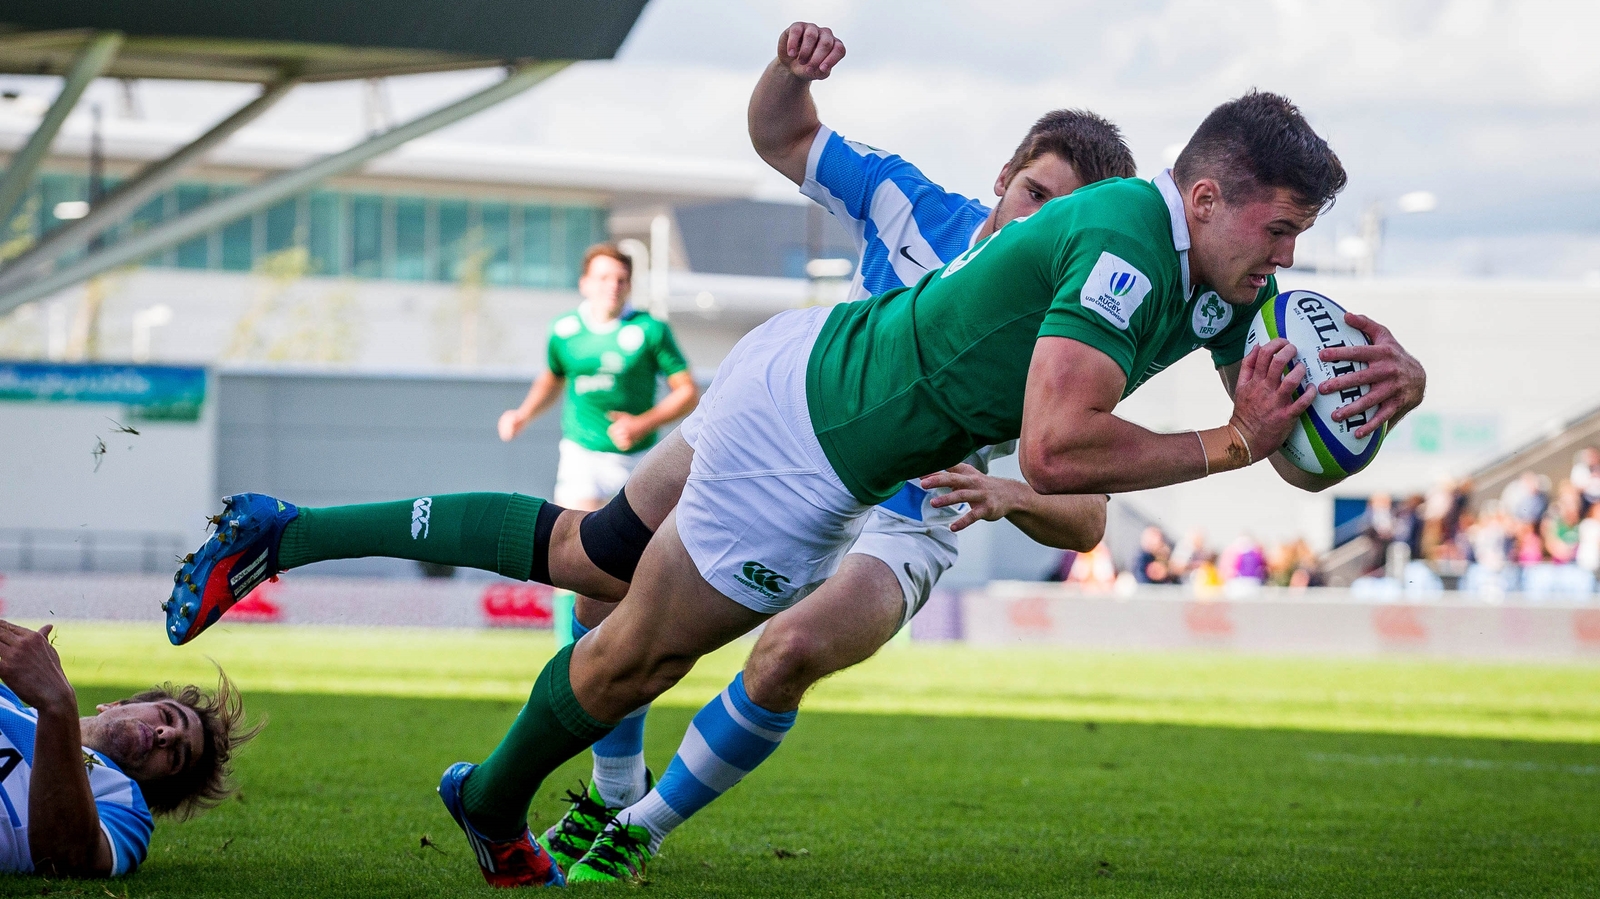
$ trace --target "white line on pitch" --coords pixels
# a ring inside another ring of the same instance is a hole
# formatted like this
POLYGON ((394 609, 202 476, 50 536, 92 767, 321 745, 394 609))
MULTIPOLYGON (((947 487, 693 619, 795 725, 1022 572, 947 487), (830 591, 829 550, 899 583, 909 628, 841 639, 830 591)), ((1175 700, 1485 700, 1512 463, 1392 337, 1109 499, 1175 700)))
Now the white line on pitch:
POLYGON ((1377 765, 1452 767, 1478 770, 1502 770, 1532 772, 1548 772, 1581 775, 1600 775, 1600 765, 1560 765, 1527 761, 1508 761, 1447 757, 1417 757, 1398 755, 1363 755, 1343 753, 1327 753, 1309 752, 1306 757, 1314 762, 1377 765))

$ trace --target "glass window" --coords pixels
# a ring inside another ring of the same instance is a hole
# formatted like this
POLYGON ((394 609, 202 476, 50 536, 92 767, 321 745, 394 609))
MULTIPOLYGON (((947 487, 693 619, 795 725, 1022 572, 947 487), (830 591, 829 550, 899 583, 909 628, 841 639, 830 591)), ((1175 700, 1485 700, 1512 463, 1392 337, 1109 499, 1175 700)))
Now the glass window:
POLYGON ((349 202, 351 225, 350 250, 350 272, 359 277, 374 278, 380 276, 382 267, 383 227, 383 199, 371 196, 352 196, 349 202))
MULTIPOLYGON (((209 253, 207 237, 203 235, 179 245, 176 249, 176 265, 180 267, 202 269, 208 267, 209 253)), ((209 186, 202 184, 180 184, 176 189, 177 212, 180 216, 205 204, 211 195, 209 186)))
MULTIPOLYGON (((55 174, 46 174, 39 177, 38 191, 40 196, 39 215, 39 232, 48 231, 60 226, 67 220, 56 218, 55 211, 58 204, 65 202, 88 200, 88 179, 80 176, 55 174)), ((22 205, 19 209, 27 208, 22 205)))
MULTIPOLYGON (((139 207, 125 222, 108 235, 108 243, 124 240, 142 234, 161 222, 164 218, 166 195, 158 194, 139 207)), ((144 260, 146 264, 158 265, 164 262, 159 254, 154 257, 144 260)))
POLYGON ((394 201, 395 216, 393 277, 404 280, 423 280, 426 276, 427 203, 419 198, 400 198, 394 201))
POLYGON ((486 283, 501 285, 510 284, 514 282, 510 249, 510 207, 506 204, 491 203, 480 206, 480 224, 483 246, 486 252, 484 279, 486 283))
MULTIPOLYGON (((220 229, 220 264, 223 269, 233 271, 251 271, 256 257, 255 248, 256 215, 248 215, 227 224, 220 229)), ((225 193, 235 193, 238 189, 229 189, 225 193)))
POLYGON ((588 208, 578 207, 569 207, 564 210, 566 237, 564 249, 566 258, 565 275, 561 285, 570 289, 575 289, 581 273, 579 269, 582 258, 588 247, 595 243, 596 229, 594 211, 588 208))
POLYGON ((265 249, 267 253, 277 252, 293 246, 297 243, 296 236, 298 212, 298 199, 289 199, 269 208, 265 214, 265 249))
POLYGON ((254 263, 254 216, 247 216, 221 228, 221 265, 223 269, 234 271, 250 271, 254 263))
POLYGON ((468 204, 464 201, 441 201, 437 204, 438 216, 438 262, 434 277, 446 281, 458 281, 463 275, 462 263, 477 249, 473 244, 477 242, 469 238, 469 217, 468 204))
POLYGON ((324 275, 339 275, 343 273, 343 204, 341 195, 317 191, 309 196, 309 209, 308 246, 310 258, 310 273, 324 275))
POLYGON ((552 208, 547 207, 530 207, 522 207, 523 244, 521 284, 531 287, 553 287, 552 268, 553 253, 552 240, 555 233, 552 208))

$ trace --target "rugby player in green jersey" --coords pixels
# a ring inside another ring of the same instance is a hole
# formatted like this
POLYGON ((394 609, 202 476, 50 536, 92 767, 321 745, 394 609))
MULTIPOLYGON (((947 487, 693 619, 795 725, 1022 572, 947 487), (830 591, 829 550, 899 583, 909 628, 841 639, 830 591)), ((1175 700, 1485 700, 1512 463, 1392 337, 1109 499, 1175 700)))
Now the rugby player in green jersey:
MULTIPOLYGON (((1019 439, 1023 475, 1044 494, 1118 492, 1178 483, 1255 464, 1274 455, 1312 398, 1294 396, 1303 372, 1283 339, 1235 356, 1222 337, 1276 293, 1275 269, 1292 265, 1295 241, 1346 183, 1342 165, 1290 102, 1272 94, 1252 93, 1212 111, 1169 171, 1151 182, 1109 179, 1052 201, 907 288, 858 303, 784 313, 748 334, 721 365, 706 404, 649 454, 612 504, 585 516, 533 498, 476 494, 431 498, 432 536, 418 540, 410 501, 304 512, 259 494, 233 498, 219 533, 179 575, 168 624, 175 642, 199 632, 240 592, 230 571, 272 572, 324 558, 390 554, 487 568, 621 601, 603 625, 549 661, 508 734, 484 763, 451 766, 438 789, 491 883, 560 883, 561 875, 527 833, 526 807, 548 774, 679 680, 699 656, 729 642, 819 587, 848 551, 864 514, 909 479, 951 466, 979 447, 1019 439), (1228 422, 1205 431, 1161 435, 1117 417, 1117 403, 1153 373, 1207 345, 1235 402, 1228 422)), ((1335 418, 1367 412, 1366 432, 1394 421, 1420 403, 1426 382, 1422 367, 1375 321, 1349 316, 1374 345, 1321 351, 1324 359, 1356 359, 1369 367, 1325 384, 1324 391, 1370 386, 1335 418)), ((1308 490, 1330 486, 1273 458, 1283 478, 1308 490)), ((730 704, 729 715, 760 727, 755 710, 730 704)))
POLYGON ((698 397, 698 388, 667 324, 627 305, 631 289, 632 261, 611 244, 596 244, 585 252, 578 286, 582 300, 578 308, 553 321, 547 352, 547 369, 533 383, 521 406, 503 413, 498 422, 499 437, 508 442, 557 401, 565 387, 560 454, 553 500, 567 508, 597 510, 620 490, 644 453, 656 443, 658 429, 691 411, 698 397), (657 379, 665 377, 670 391, 657 402, 657 379))

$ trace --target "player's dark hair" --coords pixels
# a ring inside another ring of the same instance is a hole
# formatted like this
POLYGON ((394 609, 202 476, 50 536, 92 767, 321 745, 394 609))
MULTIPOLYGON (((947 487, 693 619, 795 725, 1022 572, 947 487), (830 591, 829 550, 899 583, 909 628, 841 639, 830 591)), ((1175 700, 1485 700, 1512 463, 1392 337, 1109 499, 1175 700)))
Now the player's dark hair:
POLYGON ((1347 182, 1347 175, 1334 151, 1314 131, 1294 103, 1280 95, 1255 90, 1219 106, 1207 116, 1178 157, 1172 172, 1178 187, 1186 189, 1201 178, 1211 178, 1220 185, 1223 198, 1230 202, 1247 202, 1274 188, 1287 188, 1298 205, 1327 211, 1347 182))
POLYGON ((595 244, 588 247, 583 256, 580 268, 580 275, 587 275, 591 262, 598 257, 607 257, 618 261, 628 273, 630 280, 633 273, 633 264, 632 259, 621 251, 615 243, 604 242, 595 244))
POLYGON ((1062 109, 1047 113, 1033 125, 1017 148, 1008 164, 1008 178, 1046 153, 1055 154, 1068 163, 1085 184, 1112 178, 1130 178, 1135 176, 1137 169, 1132 155, 1116 125, 1094 113, 1083 110, 1062 109))
POLYGON ((171 815, 180 821, 218 804, 233 794, 236 789, 230 780, 232 755, 237 748, 257 735, 265 725, 265 718, 252 723, 246 721, 241 697, 232 682, 219 668, 217 689, 212 693, 192 684, 180 686, 167 682, 131 697, 124 702, 131 703, 171 701, 187 707, 196 713, 203 732, 205 748, 186 770, 164 778, 139 782, 140 790, 153 815, 171 815))

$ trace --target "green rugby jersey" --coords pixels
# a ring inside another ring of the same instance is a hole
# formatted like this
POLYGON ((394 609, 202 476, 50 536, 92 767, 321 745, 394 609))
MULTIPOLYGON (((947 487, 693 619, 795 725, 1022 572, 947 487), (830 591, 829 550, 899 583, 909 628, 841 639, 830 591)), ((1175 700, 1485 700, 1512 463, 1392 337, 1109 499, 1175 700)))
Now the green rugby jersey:
POLYGON ((1026 378, 1036 339, 1046 336, 1068 337, 1098 348, 1116 362, 1128 377, 1124 397, 1155 374, 1204 345, 1219 368, 1241 360, 1250 318, 1278 290, 1272 278, 1250 307, 1233 307, 1205 287, 1186 293, 1188 233, 1180 197, 1166 174, 1163 185, 1126 178, 1100 182, 1051 201, 1031 217, 1016 221, 910 287, 835 307, 818 336, 807 369, 808 406, 819 442, 844 484, 863 502, 878 503, 892 495, 904 480, 954 465, 977 448, 1019 438, 1026 378))
MULTIPOLYGON (((656 402, 657 378, 670 376, 689 368, 668 325, 642 311, 630 310, 606 329, 593 330, 576 310, 554 320, 548 347, 549 370, 568 381, 562 416, 563 436, 588 449, 605 452, 620 452, 607 433, 609 412, 619 411, 637 415, 649 410, 656 402)), ((643 452, 655 443, 656 433, 650 433, 627 452, 643 452)))

